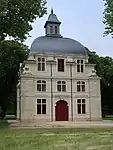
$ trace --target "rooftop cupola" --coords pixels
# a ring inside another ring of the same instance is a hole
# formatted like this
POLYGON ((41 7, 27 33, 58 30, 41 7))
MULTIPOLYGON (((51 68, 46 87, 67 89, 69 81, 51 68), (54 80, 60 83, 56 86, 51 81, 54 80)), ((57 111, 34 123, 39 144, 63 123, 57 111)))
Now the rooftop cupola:
POLYGON ((60 33, 60 26, 61 22, 58 20, 57 16, 53 13, 53 9, 51 9, 51 13, 48 18, 48 19, 45 24, 44 29, 45 27, 45 32, 46 36, 61 36, 60 33))

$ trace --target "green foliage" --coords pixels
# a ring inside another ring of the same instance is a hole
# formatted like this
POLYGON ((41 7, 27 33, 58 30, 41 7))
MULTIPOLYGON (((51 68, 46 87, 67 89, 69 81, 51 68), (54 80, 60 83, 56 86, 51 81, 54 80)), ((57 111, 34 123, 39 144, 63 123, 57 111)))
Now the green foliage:
POLYGON ((18 75, 19 67, 19 63, 21 63, 27 58, 28 54, 28 48, 24 45, 15 41, 1 41, 0 44, 0 84, 2 87, 0 91, 1 98, 0 99, 0 105, 2 108, 2 112, 6 111, 10 103, 10 100, 13 100, 14 98, 11 94, 15 92, 15 96, 16 98, 16 86, 18 82, 18 75))
POLYGON ((0 76, 2 79, 6 76, 10 77, 9 76, 9 72, 10 74, 14 71, 13 70, 17 69, 18 71, 18 67, 17 64, 20 65, 18 64, 23 62, 23 59, 24 61, 27 57, 28 53, 28 47, 22 44, 15 41, 10 41, 6 40, 8 41, 1 41, 0 44, 0 63, 1 61, 0 66, 0 76))
POLYGON ((0 105, 2 113, 1 116, 4 118, 7 108, 8 110, 11 104, 16 104, 15 99, 16 101, 16 86, 18 82, 19 77, 18 75, 19 67, 19 63, 22 63, 27 58, 28 54, 28 47, 23 44, 22 42, 24 42, 29 35, 29 33, 32 29, 32 24, 34 20, 38 17, 42 17, 46 12, 46 0, 0 0, 0 84, 1 88, 0 93, 1 97, 0 98, 0 105), (10 39, 11 40, 6 40, 6 38, 10 39))
POLYGON ((86 47, 86 51, 87 50, 89 57, 89 62, 92 63, 96 64, 96 67, 95 68, 97 72, 97 75, 101 77, 101 89, 102 103, 102 107, 104 113, 104 111, 108 113, 113 113, 113 60, 112 58, 107 56, 105 57, 101 57, 94 52, 89 51, 86 47))
POLYGON ((31 23, 33 23, 34 19, 38 18, 36 17, 41 17, 46 13, 46 9, 45 7, 46 1, 44 0, 0 0, 0 40, 4 40, 6 36, 12 37, 17 40, 24 41, 27 37, 29 35, 29 31, 33 30, 32 29, 31 23))
POLYGON ((111 34, 112 36, 113 34, 113 0, 103 0, 105 1, 105 5, 104 16, 104 23, 106 27, 105 28, 105 35, 111 34))

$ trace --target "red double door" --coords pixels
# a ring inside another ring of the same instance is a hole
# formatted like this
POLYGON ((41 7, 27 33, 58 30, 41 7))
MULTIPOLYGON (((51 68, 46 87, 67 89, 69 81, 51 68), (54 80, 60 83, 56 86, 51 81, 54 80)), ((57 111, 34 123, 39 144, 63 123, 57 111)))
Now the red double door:
POLYGON ((66 101, 62 100, 58 101, 56 104, 56 109, 55 107, 56 111, 56 121, 68 121, 68 105, 66 101))

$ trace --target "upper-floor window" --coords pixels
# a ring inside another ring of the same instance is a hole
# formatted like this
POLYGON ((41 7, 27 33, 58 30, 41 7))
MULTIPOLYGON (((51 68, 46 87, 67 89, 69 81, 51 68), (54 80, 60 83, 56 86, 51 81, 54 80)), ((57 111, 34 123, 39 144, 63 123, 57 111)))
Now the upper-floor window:
POLYGON ((84 99, 77 99, 77 108, 78 114, 85 114, 86 112, 86 100, 84 99))
POLYGON ((45 68, 46 62, 45 58, 43 58, 39 57, 38 60, 38 71, 45 71, 45 68))
POLYGON ((53 26, 50 26, 50 33, 53 33, 53 26))
POLYGON ((58 28, 59 27, 55 26, 55 34, 59 33, 58 32, 58 28))
POLYGON ((62 92, 66 92, 66 82, 64 81, 57 81, 57 91, 62 92))
POLYGON ((77 84, 77 92, 85 92, 85 82, 82 81, 78 81, 77 84))
POLYGON ((77 60, 77 72, 84 72, 84 64, 83 60, 77 60))
POLYGON ((58 59, 58 71, 60 72, 64 72, 64 59, 58 59))
POLYGON ((42 80, 38 80, 40 81, 37 81, 37 91, 42 91, 40 92, 46 91, 46 81, 42 80))
POLYGON ((46 99, 37 99, 37 114, 46 114, 46 99))

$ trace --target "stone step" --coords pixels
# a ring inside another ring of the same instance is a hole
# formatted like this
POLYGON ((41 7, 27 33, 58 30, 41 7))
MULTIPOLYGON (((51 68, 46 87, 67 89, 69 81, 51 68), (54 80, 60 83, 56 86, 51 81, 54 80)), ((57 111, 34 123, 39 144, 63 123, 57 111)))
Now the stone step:
POLYGON ((50 122, 44 122, 30 121, 26 121, 22 122, 18 121, 14 120, 16 121, 9 121, 10 125, 10 127, 31 127, 29 128, 33 127, 36 128, 34 127, 47 128, 45 127, 59 128, 64 127, 62 128, 67 127, 65 128, 72 127, 70 128, 79 127, 79 128, 86 127, 84 128, 89 127, 100 126, 107 127, 105 126, 113 127, 113 120, 112 122, 106 121, 96 121, 98 122, 94 121, 83 121, 85 122, 81 121, 82 122, 78 121, 72 121, 74 122, 70 121, 66 121, 50 122))

